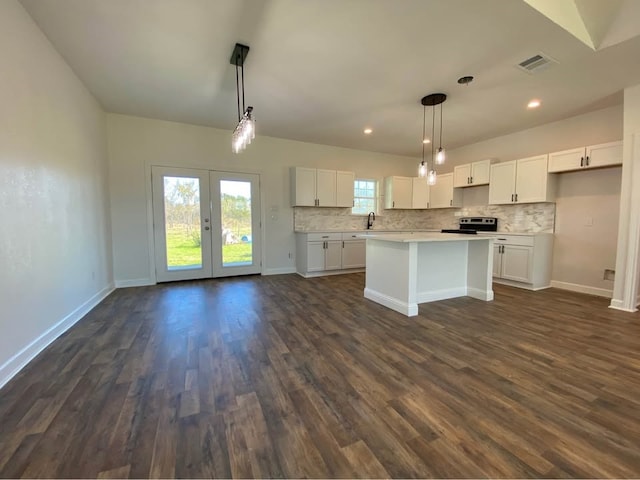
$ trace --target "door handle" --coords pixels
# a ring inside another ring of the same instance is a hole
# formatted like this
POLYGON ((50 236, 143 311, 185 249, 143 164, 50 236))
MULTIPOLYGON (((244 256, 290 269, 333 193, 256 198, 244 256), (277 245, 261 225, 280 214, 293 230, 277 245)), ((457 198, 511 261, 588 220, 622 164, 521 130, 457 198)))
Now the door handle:
POLYGON ((511 201, 514 202, 514 194, 512 194, 511 197, 511 201))
POLYGON ((210 227, 209 226, 205 226, 204 228, 206 231, 210 230, 210 227))
POLYGON ((586 166, 589 166, 589 156, 586 156, 586 166))
POLYGON ((206 217, 204 220, 205 223, 208 223, 209 221, 208 217, 207 219, 206 217))
POLYGON ((517 203, 518 199, 518 195, 516 192, 515 196, 515 200, 517 203))
POLYGON ((583 167, 584 165, 584 157, 581 157, 581 165, 579 166, 583 167))
POLYGON ((450 201, 450 206, 452 206, 452 198, 450 201))
POLYGON ((395 206, 395 201, 393 201, 392 204, 392 208, 396 207, 395 206))
POLYGON ((468 177, 467 180, 467 184, 470 184, 470 177, 468 177))
POLYGON ((471 175, 470 180, 470 184, 473 184, 473 178, 471 175))

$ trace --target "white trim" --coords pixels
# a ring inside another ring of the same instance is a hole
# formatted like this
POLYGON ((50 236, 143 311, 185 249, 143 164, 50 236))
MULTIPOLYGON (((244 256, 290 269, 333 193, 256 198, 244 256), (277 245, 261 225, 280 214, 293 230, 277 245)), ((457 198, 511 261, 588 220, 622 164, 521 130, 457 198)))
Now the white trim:
POLYGON ((121 288, 136 287, 156 285, 156 282, 150 278, 138 278, 140 279, 120 280, 115 280, 115 288, 121 288))
POLYGON ((423 303, 436 301, 459 297, 463 296, 467 296, 467 287, 466 286, 462 287, 458 287, 446 289, 434 290, 427 291, 423 292, 418 292, 416 296, 416 301, 418 304, 423 303))
POLYGON ((614 309, 620 311, 631 313, 637 312, 639 310, 636 308, 632 309, 626 308, 621 300, 612 300, 612 301, 608 308, 614 309))
POLYGON ((293 274, 297 273, 296 272, 296 268, 294 267, 281 267, 277 268, 264 268, 263 271, 262 275, 268 276, 270 275, 293 274))
POLYGON ((550 285, 545 285, 538 287, 533 287, 532 284, 514 281, 497 277, 493 277, 493 283, 505 285, 524 289, 532 291, 537 291, 549 288, 552 286, 550 285))
POLYGON ((17 374, 32 360, 50 344, 57 338, 65 332, 82 318, 111 293, 115 290, 113 284, 110 284, 81 305, 69 314, 47 330, 0 366, 0 389, 17 374))
POLYGON ((551 287, 556 288, 562 289, 575 292, 582 293, 604 297, 608 298, 612 298, 613 294, 613 290, 572 283, 552 280, 551 283, 551 287))
POLYGON ((388 308, 410 317, 418 315, 418 307, 417 303, 410 304, 368 288, 364 288, 364 297, 388 308))
POLYGON ((297 273, 301 276, 305 278, 312 278, 326 276, 346 274, 364 272, 365 268, 359 268, 344 270, 346 269, 334 270, 325 270, 314 272, 309 272, 305 273, 297 272, 295 268, 291 267, 294 271, 291 273, 297 273))
POLYGON ((472 287, 467 287, 467 296, 477 299, 485 301, 494 301, 494 294, 493 290, 485 290, 472 287))

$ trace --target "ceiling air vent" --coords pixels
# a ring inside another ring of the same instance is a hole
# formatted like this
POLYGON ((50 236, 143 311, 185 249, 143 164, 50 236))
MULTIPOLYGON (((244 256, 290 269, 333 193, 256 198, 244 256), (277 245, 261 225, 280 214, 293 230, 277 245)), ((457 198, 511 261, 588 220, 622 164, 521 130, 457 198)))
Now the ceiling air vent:
POLYGON ((540 53, 523 61, 518 64, 518 68, 530 74, 538 73, 546 69, 550 66, 557 63, 557 61, 546 55, 542 53, 540 53))

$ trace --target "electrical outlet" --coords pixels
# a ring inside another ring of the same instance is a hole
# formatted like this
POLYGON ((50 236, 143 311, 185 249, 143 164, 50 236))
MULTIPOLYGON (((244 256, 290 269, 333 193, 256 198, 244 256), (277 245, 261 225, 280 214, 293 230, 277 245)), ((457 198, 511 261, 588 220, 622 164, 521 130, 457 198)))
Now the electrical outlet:
POLYGON ((615 279, 615 270, 611 269, 605 269, 604 272, 603 279, 606 280, 614 281, 615 279))

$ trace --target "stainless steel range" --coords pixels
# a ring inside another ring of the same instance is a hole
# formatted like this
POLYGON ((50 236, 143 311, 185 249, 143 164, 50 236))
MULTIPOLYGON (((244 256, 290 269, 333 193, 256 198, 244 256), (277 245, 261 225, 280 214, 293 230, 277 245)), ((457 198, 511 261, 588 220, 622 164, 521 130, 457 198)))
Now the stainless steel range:
POLYGON ((443 233, 472 234, 477 234, 478 231, 487 232, 485 231, 493 232, 497 231, 498 221, 497 217, 462 217, 459 221, 459 229, 444 229, 440 231, 443 233))

